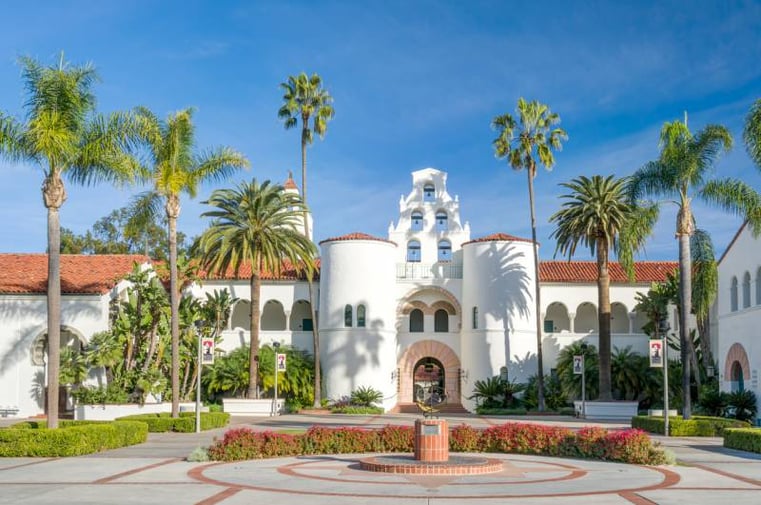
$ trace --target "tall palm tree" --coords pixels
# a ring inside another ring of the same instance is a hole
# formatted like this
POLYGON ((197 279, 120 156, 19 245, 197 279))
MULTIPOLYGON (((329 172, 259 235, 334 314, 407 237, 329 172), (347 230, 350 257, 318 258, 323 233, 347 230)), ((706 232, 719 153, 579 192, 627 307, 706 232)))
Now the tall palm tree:
POLYGON ((746 119, 743 135, 744 142, 749 155, 760 170, 761 168, 761 99, 757 99, 751 107, 746 119))
MULTIPOLYGON (((718 268, 710 235, 704 230, 696 229, 692 237, 690 246, 693 277, 692 288, 692 310, 695 315, 702 354, 703 367, 707 370, 709 366, 713 366, 713 359, 710 342, 710 310, 716 298, 718 291, 718 268)), ((698 373, 695 378, 701 378, 698 373)))
POLYGON ((588 247, 597 260, 598 313, 599 333, 599 398, 604 401, 612 400, 611 381, 611 319, 609 255, 612 250, 621 262, 630 279, 634 281, 633 254, 643 246, 645 238, 649 235, 658 216, 658 205, 640 206, 630 202, 626 179, 616 179, 612 176, 595 175, 590 178, 582 176, 560 185, 572 192, 561 197, 564 201, 561 209, 549 219, 558 225, 551 235, 557 240, 556 252, 568 257, 569 261, 575 253, 578 245, 588 247))
MULTIPOLYGON (((313 133, 317 134, 322 139, 326 133, 328 121, 334 117, 333 99, 327 90, 323 88, 320 76, 315 73, 310 77, 304 72, 296 76, 289 76, 286 82, 279 84, 284 92, 282 105, 278 112, 278 117, 283 120, 286 130, 296 127, 301 119, 301 143, 302 197, 306 209, 307 203, 306 148, 313 142, 313 133)), ((314 406, 319 408, 321 396, 321 378, 319 344, 319 331, 315 315, 315 300, 313 286, 310 280, 309 287, 309 296, 312 326, 315 370, 314 377, 314 406)), ((305 236, 310 237, 308 217, 306 210, 303 213, 303 223, 305 236)))
POLYGON ((236 277, 243 270, 250 268, 251 329, 250 346, 248 398, 255 398, 258 394, 258 372, 261 277, 262 272, 268 272, 278 275, 284 267, 284 260, 288 260, 293 267, 303 269, 310 280, 314 272, 316 251, 315 245, 299 228, 305 205, 298 195, 285 191, 281 185, 271 185, 268 180, 260 185, 254 178, 251 183, 242 183, 235 189, 215 190, 205 203, 215 208, 201 215, 212 218, 210 226, 199 238, 198 247, 203 267, 218 274, 227 274, 231 271, 236 277))
POLYGON ((535 101, 527 102, 521 97, 517 105, 518 121, 508 113, 496 117, 492 120, 491 127, 499 132, 499 136, 493 142, 496 157, 500 159, 506 158, 511 167, 516 170, 525 169, 527 173, 533 248, 533 256, 535 273, 535 311, 536 319, 538 379, 537 383, 538 409, 544 411, 544 384, 541 313, 538 256, 538 247, 536 237, 536 224, 533 181, 537 174, 537 161, 550 171, 555 162, 552 150, 562 150, 562 141, 568 139, 565 130, 555 126, 561 121, 558 114, 551 112, 548 106, 535 101))
MULTIPOLYGON (((632 196, 646 195, 657 197, 672 197, 678 208, 676 228, 676 236, 679 242, 679 288, 680 294, 679 325, 679 338, 683 365, 689 362, 689 314, 692 307, 692 275, 690 239, 696 229, 691 203, 694 198, 752 220, 754 228, 761 229, 761 214, 757 211, 761 206, 761 198, 754 189, 740 180, 727 178, 723 179, 708 178, 721 151, 728 151, 732 146, 732 138, 726 127, 719 125, 709 125, 693 136, 688 127, 686 116, 684 122, 678 120, 664 124, 660 136, 661 151, 658 160, 649 162, 635 172, 632 177, 632 196)), ((682 366, 683 419, 691 418, 690 386, 690 366, 682 366)))
POLYGON ((28 57, 21 58, 22 76, 27 97, 24 104, 25 118, 19 119, 0 113, 0 154, 14 161, 23 161, 39 165, 43 172, 42 196, 47 211, 48 257, 47 313, 48 356, 47 399, 48 426, 55 429, 58 425, 61 306, 60 275, 60 257, 61 241, 59 211, 67 197, 63 179, 67 178, 73 183, 88 184, 102 181, 123 182, 133 179, 139 163, 128 153, 139 127, 130 114, 118 112, 103 116, 95 112, 96 101, 92 89, 97 77, 95 69, 91 64, 72 66, 65 62, 62 53, 58 64, 47 67, 28 57))
POLYGON ((192 121, 193 109, 189 108, 172 114, 163 122, 146 108, 137 108, 137 115, 144 122, 147 133, 144 138, 149 151, 152 165, 143 176, 153 183, 153 189, 136 197, 131 206, 132 222, 151 221, 159 214, 162 202, 168 225, 169 247, 171 325, 171 362, 172 417, 179 416, 180 383, 180 364, 179 293, 177 245, 177 222, 180 212, 180 197, 183 193, 194 199, 200 186, 205 182, 223 180, 239 169, 250 167, 249 161, 241 154, 229 147, 219 147, 200 153, 195 148, 195 128, 192 121))

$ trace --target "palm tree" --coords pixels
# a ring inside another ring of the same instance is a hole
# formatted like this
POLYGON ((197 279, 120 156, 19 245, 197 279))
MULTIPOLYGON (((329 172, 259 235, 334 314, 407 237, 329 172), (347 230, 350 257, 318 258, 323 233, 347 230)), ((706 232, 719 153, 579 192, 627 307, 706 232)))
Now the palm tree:
POLYGON ((197 195, 199 186, 205 182, 223 180, 239 169, 250 167, 249 162, 243 155, 229 147, 219 147, 199 154, 195 148, 195 129, 192 121, 193 109, 189 108, 170 115, 164 122, 147 109, 138 107, 137 114, 146 126, 147 133, 144 138, 150 153, 152 166, 143 176, 152 182, 154 190, 138 195, 131 205, 132 222, 150 222, 159 214, 162 201, 168 224, 169 245, 171 327, 171 370, 172 416, 176 418, 179 414, 180 380, 180 355, 179 300, 177 241, 177 222, 180 212, 180 197, 183 193, 193 198, 197 195))
POLYGON ((60 275, 60 259, 61 239, 59 210, 67 198, 63 177, 75 183, 88 184, 102 181, 123 182, 133 179, 139 163, 127 152, 138 131, 138 125, 129 114, 117 112, 105 116, 96 113, 93 85, 97 79, 95 68, 90 64, 72 67, 64 61, 62 53, 58 64, 47 67, 28 57, 21 58, 22 76, 27 97, 24 105, 25 116, 22 120, 0 113, 0 154, 14 161, 24 161, 39 165, 43 172, 44 183, 42 187, 43 201, 47 210, 48 258, 47 313, 48 356, 47 401, 48 428, 56 428, 58 424, 61 306, 60 275))
MULTIPOLYGON (((296 127, 301 118, 301 150, 302 190, 303 200, 306 210, 307 201, 306 152, 306 146, 313 143, 313 133, 317 134, 322 139, 326 133, 328 121, 334 117, 333 100, 328 91, 323 88, 320 76, 316 73, 309 77, 303 72, 296 76, 289 76, 286 82, 279 84, 284 92, 283 99, 284 103, 278 111, 278 117, 283 120, 286 130, 296 127)), ((315 299, 311 280, 309 286, 309 296, 311 316, 314 323, 312 326, 315 368, 314 381, 314 407, 320 407, 321 391, 320 387, 321 379, 319 344, 319 330, 316 322, 314 306, 315 299)), ((305 236, 310 237, 308 217, 305 209, 303 216, 303 223, 305 236)))
POLYGON ((747 116, 743 134, 744 142, 749 155, 760 170, 761 168, 761 99, 757 99, 752 106, 747 116))
MULTIPOLYGON (((713 366, 713 359, 710 342, 710 310, 716 298, 718 291, 718 269, 711 237, 705 230, 696 229, 691 239, 691 259, 693 276, 692 289, 692 310, 696 317, 697 326, 704 370, 707 370, 709 366, 713 366)), ((699 381, 700 376, 696 369, 696 377, 699 381)))
POLYGON ((556 252, 568 256, 569 262, 579 245, 588 247, 597 260, 598 313, 599 333, 599 398, 603 401, 612 400, 611 379, 611 318, 609 256, 611 249, 620 260, 631 281, 634 281, 633 254, 643 246, 645 238, 649 235, 658 216, 658 209, 656 205, 641 207, 629 201, 626 179, 616 179, 612 176, 603 177, 596 175, 591 178, 581 176, 561 185, 572 192, 561 197, 564 201, 561 209, 549 219, 558 225, 551 236, 557 239, 556 252))
MULTIPOLYGON (((633 174, 632 193, 635 198, 641 195, 649 195, 655 197, 673 197, 678 208, 676 233, 679 243, 680 300, 679 319, 679 336, 682 364, 689 363, 689 314, 692 307, 692 276, 690 238, 694 234, 695 224, 691 203, 693 199, 697 198, 708 204, 724 209, 751 220, 754 229, 761 229, 761 198, 754 189, 740 180, 732 179, 708 179, 714 163, 722 151, 728 151, 732 145, 732 137, 727 129, 720 125, 709 125, 693 136, 688 127, 686 116, 684 123, 678 120, 664 124, 660 136, 661 152, 658 159, 647 163, 633 174)), ((682 366, 683 419, 691 418, 690 387, 690 366, 682 366)))
POLYGON ((303 269, 310 280, 314 271, 315 245, 298 229, 305 206, 297 194, 286 192, 281 185, 271 185, 268 180, 260 185, 254 178, 251 183, 242 183, 235 189, 216 190, 205 203, 215 208, 201 215, 212 218, 210 226, 199 238, 198 245, 202 266, 212 272, 224 275, 231 271, 236 277, 244 268, 250 268, 251 326, 248 398, 255 398, 258 394, 257 382, 258 372, 261 273, 268 272, 278 275, 284 267, 284 260, 288 260, 293 267, 303 269))
POLYGON ((554 126, 560 122, 559 115, 551 112, 548 106, 535 101, 527 102, 521 97, 516 105, 520 126, 510 114, 505 114, 495 117, 490 126, 499 132, 498 138, 493 141, 496 156, 500 159, 506 158, 511 167, 516 170, 526 169, 527 174, 530 209, 535 277, 535 304, 538 377, 537 385, 538 411, 544 411, 544 384, 541 313, 538 256, 538 247, 536 237, 536 224, 533 181, 537 174, 537 159, 549 171, 554 164, 553 150, 562 150, 562 141, 567 139, 567 133, 562 129, 554 126))

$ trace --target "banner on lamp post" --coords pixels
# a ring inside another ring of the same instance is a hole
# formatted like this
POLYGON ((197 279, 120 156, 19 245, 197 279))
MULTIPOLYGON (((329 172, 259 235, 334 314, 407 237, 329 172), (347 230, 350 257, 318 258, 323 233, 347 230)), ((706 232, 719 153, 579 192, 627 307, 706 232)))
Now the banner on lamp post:
POLYGON ((581 375, 583 373, 584 365, 584 356, 582 355, 576 355, 578 356, 573 356, 573 374, 577 375, 581 375))
POLYGON ((286 370, 286 354, 280 354, 280 353, 276 355, 277 361, 277 371, 280 372, 285 372, 286 370))
POLYGON ((215 342, 213 338, 202 338, 202 348, 201 363, 205 365, 214 363, 215 346, 215 342))
POLYGON ((650 367, 663 367, 663 350, 664 340, 660 339, 655 340, 649 340, 649 349, 650 367))

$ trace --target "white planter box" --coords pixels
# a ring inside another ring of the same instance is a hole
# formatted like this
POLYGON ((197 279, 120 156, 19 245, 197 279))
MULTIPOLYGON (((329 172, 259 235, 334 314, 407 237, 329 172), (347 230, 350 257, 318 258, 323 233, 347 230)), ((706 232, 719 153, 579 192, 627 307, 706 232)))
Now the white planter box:
MULTIPOLYGON (((652 409, 648 410, 648 416, 661 417, 663 417, 663 409, 652 409)), ((675 417, 678 415, 677 410, 673 409, 669 409, 668 413, 669 417, 675 417)))
MULTIPOLYGON (((629 422, 638 412, 638 402, 616 401, 605 402, 597 401, 587 401, 585 407, 586 419, 595 420, 617 420, 629 422)), ((582 412, 582 401, 574 401, 574 406, 577 416, 581 416, 582 412)))
POLYGON ((285 403, 283 399, 278 399, 277 408, 275 408, 273 399, 231 399, 225 398, 223 401, 223 411, 228 413, 233 416, 239 415, 252 416, 265 416, 280 415, 284 412, 285 403))
MULTIPOLYGON (((171 412, 171 403, 146 403, 142 405, 137 404, 77 405, 74 410, 75 420, 113 420, 119 417, 138 414, 142 414, 166 412, 171 412)), ((189 410, 194 411, 195 407, 195 403, 180 403, 180 410, 185 411, 189 410)))

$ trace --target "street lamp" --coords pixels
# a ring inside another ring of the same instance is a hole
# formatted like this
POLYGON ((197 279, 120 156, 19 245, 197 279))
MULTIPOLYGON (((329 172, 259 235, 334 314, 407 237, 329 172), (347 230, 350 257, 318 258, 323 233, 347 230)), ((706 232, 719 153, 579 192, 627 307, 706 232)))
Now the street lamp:
POLYGON ((663 358, 663 380, 664 390, 663 394, 664 420, 664 436, 669 437, 669 419, 668 415, 669 405, 668 365, 668 347, 667 336, 670 326, 667 316, 663 315, 659 318, 658 325, 658 333, 663 336, 662 352, 663 358))
POLYGON ((272 410, 272 415, 275 416, 278 414, 278 351, 280 347, 280 342, 273 342, 272 345, 274 350, 273 355, 274 353, 274 402, 272 410))
POLYGON ((586 365, 585 367, 586 356, 588 345, 586 341, 582 341, 580 345, 581 353, 581 364, 582 386, 582 418, 586 420, 586 382, 585 373, 586 365))
POLYGON ((197 340, 197 375, 196 394, 195 417, 196 434, 201 432, 201 387, 202 357, 202 334, 201 332, 203 324, 202 320, 199 319, 194 322, 197 340))

